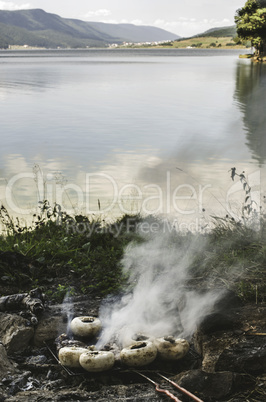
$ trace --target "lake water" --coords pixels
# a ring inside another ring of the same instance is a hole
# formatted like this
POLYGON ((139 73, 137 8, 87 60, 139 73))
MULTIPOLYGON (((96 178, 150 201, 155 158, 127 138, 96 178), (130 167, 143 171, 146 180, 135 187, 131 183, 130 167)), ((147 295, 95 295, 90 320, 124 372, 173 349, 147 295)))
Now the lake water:
POLYGON ((35 208, 39 199, 49 199, 51 203, 58 202, 70 213, 100 213, 108 217, 123 213, 135 212, 171 215, 180 222, 193 221, 194 226, 213 214, 240 213, 245 196, 241 184, 231 180, 229 170, 235 166, 238 173, 245 171, 258 206, 263 194, 266 151, 266 89, 266 66, 237 57, 244 51, 187 49, 155 50, 99 50, 80 51, 0 51, 0 102, 1 106, 0 193, 1 202, 15 215, 27 215, 35 208))

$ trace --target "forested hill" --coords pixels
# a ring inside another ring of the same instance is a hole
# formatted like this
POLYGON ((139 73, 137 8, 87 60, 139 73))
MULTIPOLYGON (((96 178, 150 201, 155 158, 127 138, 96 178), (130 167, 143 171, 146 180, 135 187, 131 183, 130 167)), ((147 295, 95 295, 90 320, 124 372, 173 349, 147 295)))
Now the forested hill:
POLYGON ((210 29, 206 31, 201 34, 196 35, 196 36, 207 37, 205 36, 220 37, 232 37, 236 36, 236 25, 232 25, 234 26, 219 27, 210 29))
POLYGON ((112 43, 133 42, 149 42, 173 40, 179 38, 179 36, 159 28, 148 26, 138 26, 131 24, 108 24, 97 22, 88 22, 80 20, 63 18, 55 14, 48 13, 40 9, 33 9, 29 10, 9 11, 0 10, 0 47, 6 47, 9 45, 24 45, 44 47, 73 47, 102 46, 112 43))

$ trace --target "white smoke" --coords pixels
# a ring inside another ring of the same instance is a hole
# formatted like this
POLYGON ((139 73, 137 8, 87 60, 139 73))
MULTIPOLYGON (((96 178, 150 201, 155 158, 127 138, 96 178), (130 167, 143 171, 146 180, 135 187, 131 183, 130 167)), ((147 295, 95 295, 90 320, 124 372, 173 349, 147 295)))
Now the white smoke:
POLYGON ((64 316, 67 322, 66 334, 69 334, 70 330, 70 324, 74 316, 74 308, 73 299, 70 291, 67 291, 66 296, 65 294, 63 302, 61 307, 63 318, 64 316))
POLYGON ((211 311, 214 304, 221 296, 221 292, 206 290, 191 290, 189 284, 191 263, 201 247, 205 247, 202 243, 202 237, 192 236, 190 242, 172 232, 162 230, 141 244, 131 244, 126 250, 122 261, 124 272, 128 277, 128 288, 125 294, 118 301, 105 303, 100 310, 100 316, 103 326, 103 330, 97 345, 99 349, 115 338, 122 345, 126 345, 135 334, 158 337, 172 335, 188 338, 192 335, 200 321, 211 311))

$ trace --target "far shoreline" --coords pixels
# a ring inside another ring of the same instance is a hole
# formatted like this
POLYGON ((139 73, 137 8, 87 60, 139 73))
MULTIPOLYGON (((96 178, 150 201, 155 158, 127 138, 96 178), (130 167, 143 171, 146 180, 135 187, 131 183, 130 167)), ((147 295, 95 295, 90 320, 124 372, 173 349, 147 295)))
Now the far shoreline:
POLYGON ((192 49, 212 49, 219 50, 223 49, 230 50, 247 50, 252 47, 235 42, 233 37, 229 37, 201 36, 197 37, 180 39, 172 41, 158 42, 144 42, 136 43, 126 42, 122 43, 106 44, 106 46, 94 47, 95 46, 89 47, 65 47, 49 48, 25 45, 9 45, 9 47, 0 49, 1 53, 3 51, 9 52, 16 51, 70 51, 103 50, 135 49, 139 50, 144 49, 183 49, 191 50, 192 49))

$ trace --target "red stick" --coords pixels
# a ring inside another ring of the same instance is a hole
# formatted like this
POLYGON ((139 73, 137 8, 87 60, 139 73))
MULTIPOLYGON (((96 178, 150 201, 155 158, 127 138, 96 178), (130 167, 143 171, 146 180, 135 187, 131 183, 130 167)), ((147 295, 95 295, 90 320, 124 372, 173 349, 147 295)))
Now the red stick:
POLYGON ((182 401, 173 395, 173 394, 166 390, 159 388, 159 385, 155 383, 155 387, 156 391, 160 393, 164 393, 166 395, 171 399, 174 401, 178 402, 182 402, 182 401))
POLYGON ((202 400, 197 397, 196 396, 185 389, 181 387, 173 381, 158 373, 158 375, 170 383, 176 388, 180 391, 187 395, 188 396, 190 396, 194 401, 199 402, 203 402, 202 400))
POLYGON ((164 393, 166 395, 171 399, 176 402, 183 402, 174 395, 173 394, 166 390, 160 388, 158 384, 148 377, 140 372, 136 371, 135 372, 146 379, 150 382, 155 385, 155 387, 156 391, 160 393, 164 393))

